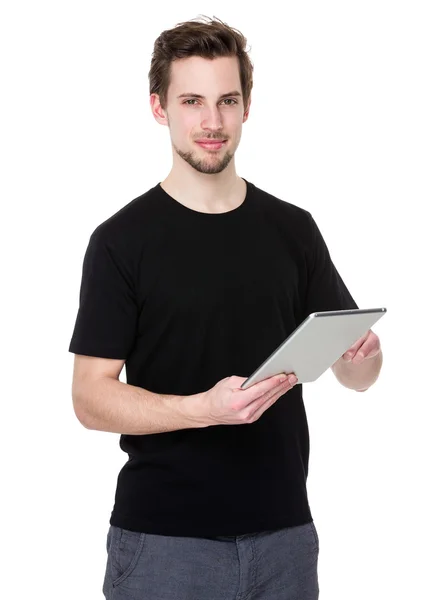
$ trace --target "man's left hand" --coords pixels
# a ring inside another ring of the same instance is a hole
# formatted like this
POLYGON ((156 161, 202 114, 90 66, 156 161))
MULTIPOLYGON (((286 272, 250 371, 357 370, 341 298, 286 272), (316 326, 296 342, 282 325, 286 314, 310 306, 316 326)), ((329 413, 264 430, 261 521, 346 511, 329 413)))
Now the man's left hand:
POLYGON ((370 329, 367 333, 355 342, 341 357, 347 362, 351 361, 354 364, 359 364, 366 360, 374 357, 381 352, 380 341, 378 336, 370 329))

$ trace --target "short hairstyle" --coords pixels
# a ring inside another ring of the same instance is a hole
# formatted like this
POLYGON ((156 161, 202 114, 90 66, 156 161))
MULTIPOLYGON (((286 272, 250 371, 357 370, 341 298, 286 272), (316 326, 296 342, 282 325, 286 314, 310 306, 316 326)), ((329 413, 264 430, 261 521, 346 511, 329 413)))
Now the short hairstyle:
POLYGON ((202 19, 198 18, 179 23, 173 28, 162 32, 156 40, 154 46, 149 74, 149 83, 150 95, 154 93, 159 95, 161 108, 165 111, 167 103, 167 94, 171 78, 171 65, 174 60, 195 56, 211 59, 219 57, 236 56, 239 62, 239 71, 244 105, 245 109, 249 102, 253 85, 253 65, 247 52, 246 47, 247 40, 243 34, 215 17, 211 19, 203 15, 202 19))

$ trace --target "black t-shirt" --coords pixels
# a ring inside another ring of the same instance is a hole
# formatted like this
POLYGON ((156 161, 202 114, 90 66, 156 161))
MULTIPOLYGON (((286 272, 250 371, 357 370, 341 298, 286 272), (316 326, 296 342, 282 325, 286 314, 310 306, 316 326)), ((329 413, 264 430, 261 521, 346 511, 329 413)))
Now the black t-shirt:
MULTIPOLYGON (((184 206, 163 190, 160 183, 126 205, 93 230, 83 262, 79 307, 69 351, 78 354, 125 360, 127 383, 161 394, 192 395, 208 390, 226 376, 248 377, 311 312, 358 308, 333 263, 326 244, 310 212, 271 195, 247 181, 247 195, 240 207, 224 213, 203 213, 184 206)), ((110 524, 135 531, 164 535, 206 537, 246 534, 304 524, 312 520, 306 489, 309 455, 309 432, 300 383, 275 402, 254 424, 218 425, 145 435, 120 435, 119 445, 129 456, 119 474, 110 524)))

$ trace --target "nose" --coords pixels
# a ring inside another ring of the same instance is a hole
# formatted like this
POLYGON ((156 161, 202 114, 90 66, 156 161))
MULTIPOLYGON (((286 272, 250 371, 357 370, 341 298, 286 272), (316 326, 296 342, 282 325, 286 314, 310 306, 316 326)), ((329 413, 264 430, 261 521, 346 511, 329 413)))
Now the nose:
POLYGON ((223 125, 221 115, 219 109, 217 108, 212 109, 211 107, 206 107, 203 111, 201 123, 201 127, 206 130, 217 131, 222 129, 223 125))

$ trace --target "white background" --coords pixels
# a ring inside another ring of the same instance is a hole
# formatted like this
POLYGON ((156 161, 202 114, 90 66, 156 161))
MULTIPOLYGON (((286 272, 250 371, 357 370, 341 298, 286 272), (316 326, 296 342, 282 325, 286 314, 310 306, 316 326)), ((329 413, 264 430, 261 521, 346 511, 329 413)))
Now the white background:
POLYGON ((148 77, 153 42, 162 31, 200 14, 215 16, 245 33, 255 69, 251 111, 236 156, 236 172, 265 190, 310 211, 320 227, 338 269, 360 308, 386 306, 388 314, 372 328, 381 338, 384 362, 379 380, 367 393, 359 394, 341 386, 330 371, 303 389, 311 436, 309 500, 320 539, 319 578, 322 600, 430 599, 430 529, 429 314, 429 226, 431 137, 430 38, 431 22, 427 2, 382 0, 265 3, 265 15, 258 3, 192 2, 182 5, 133 2, 8 2, 0 12, 1 75, 2 333, 2 581, 3 598, 101 599, 106 557, 106 539, 118 472, 128 457, 119 449, 119 435, 87 430, 78 421, 72 408, 71 387, 74 354, 67 353, 77 311, 83 257, 92 230, 116 211, 166 177, 172 161, 168 129, 157 124, 150 112, 148 77))

